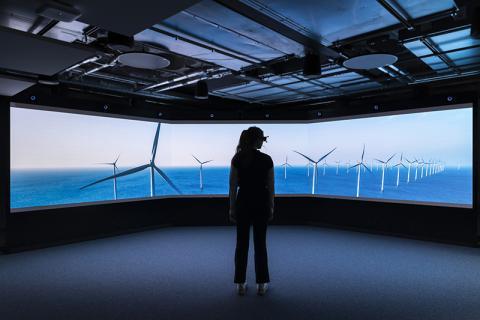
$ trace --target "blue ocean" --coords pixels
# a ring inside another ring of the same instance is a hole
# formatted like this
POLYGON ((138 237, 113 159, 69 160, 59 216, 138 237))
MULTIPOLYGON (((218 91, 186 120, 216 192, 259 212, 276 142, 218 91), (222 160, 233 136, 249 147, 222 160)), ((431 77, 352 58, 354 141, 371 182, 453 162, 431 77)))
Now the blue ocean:
MULTIPOLYGON (((12 209, 54 205, 77 204, 87 202, 113 200, 113 180, 105 181, 80 191, 81 187, 112 174, 110 169, 91 169, 43 170, 12 170, 11 179, 11 205, 12 209)), ((386 169, 384 193, 380 191, 381 181, 381 170, 374 167, 372 172, 362 170, 360 184, 360 198, 368 198, 443 203, 467 206, 472 205, 472 168, 454 168, 448 167, 442 172, 420 178, 420 169, 416 182, 414 168, 410 173, 410 182, 407 184, 407 169, 401 168, 399 186, 396 186, 397 168, 386 169)), ((203 190, 199 185, 199 168, 165 168, 164 171, 181 191, 183 195, 226 195, 228 190, 229 167, 205 167, 203 171, 203 190)), ((338 172, 336 167, 327 167, 324 174, 323 168, 319 167, 315 195, 356 197, 357 173, 355 169, 350 169, 348 173, 346 167, 339 167, 338 172)), ((278 166, 275 170, 276 194, 312 194, 312 168, 308 174, 306 167, 288 167, 286 179, 284 169, 278 166)), ((150 184, 149 169, 134 174, 117 179, 117 191, 118 199, 129 199, 150 197, 150 184)), ((156 173, 155 178, 156 196, 176 195, 177 193, 156 173)), ((121 171, 129 168, 120 168, 121 171)))

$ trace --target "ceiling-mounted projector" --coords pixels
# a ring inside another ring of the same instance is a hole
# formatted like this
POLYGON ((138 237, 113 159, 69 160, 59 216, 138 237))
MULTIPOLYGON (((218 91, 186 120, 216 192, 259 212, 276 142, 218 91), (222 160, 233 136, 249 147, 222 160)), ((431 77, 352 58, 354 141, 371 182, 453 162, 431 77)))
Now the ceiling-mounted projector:
POLYGON ((36 12, 39 15, 46 18, 63 22, 71 22, 77 20, 81 15, 80 11, 74 7, 66 4, 55 2, 49 2, 39 8, 36 12))

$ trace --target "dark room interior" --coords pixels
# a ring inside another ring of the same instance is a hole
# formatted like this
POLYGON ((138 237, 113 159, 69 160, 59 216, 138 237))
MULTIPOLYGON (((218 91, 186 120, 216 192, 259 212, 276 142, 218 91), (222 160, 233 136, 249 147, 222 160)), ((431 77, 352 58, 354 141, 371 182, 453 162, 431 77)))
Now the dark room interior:
POLYGON ((0 2, 0 319, 438 319, 480 320, 479 184, 480 1, 454 0, 297 0, 179 0, 175 1, 5 0, 0 2))

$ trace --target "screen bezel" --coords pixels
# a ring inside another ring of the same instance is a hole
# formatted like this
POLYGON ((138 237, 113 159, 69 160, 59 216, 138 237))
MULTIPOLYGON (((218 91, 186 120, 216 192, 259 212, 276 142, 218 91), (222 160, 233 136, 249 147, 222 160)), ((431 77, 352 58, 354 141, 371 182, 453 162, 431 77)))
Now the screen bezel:
MULTIPOLYGON (((316 194, 277 194, 276 197, 289 198, 318 198, 333 199, 343 201, 361 201, 391 204, 405 204, 419 206, 460 208, 472 211, 476 209, 478 200, 477 187, 475 183, 478 169, 477 166, 477 131, 476 124, 478 123, 476 107, 477 103, 474 101, 465 102, 448 105, 419 107, 411 109, 401 109, 381 112, 363 114, 303 120, 259 120, 255 121, 249 120, 230 121, 214 120, 216 119, 201 121, 172 121, 140 117, 134 117, 122 115, 115 115, 89 111, 75 110, 57 107, 11 102, 9 108, 21 108, 48 111, 79 114, 93 116, 109 117, 152 122, 158 122, 176 124, 223 124, 227 123, 236 124, 305 124, 356 119, 408 114, 424 112, 472 108, 472 114, 472 200, 471 205, 407 200, 383 199, 364 197, 340 196, 316 194)), ((219 195, 212 194, 208 195, 164 195, 152 197, 111 200, 44 206, 37 206, 21 208, 10 208, 10 213, 15 213, 88 206, 144 201, 149 200, 159 200, 171 198, 227 198, 229 195, 219 195)))

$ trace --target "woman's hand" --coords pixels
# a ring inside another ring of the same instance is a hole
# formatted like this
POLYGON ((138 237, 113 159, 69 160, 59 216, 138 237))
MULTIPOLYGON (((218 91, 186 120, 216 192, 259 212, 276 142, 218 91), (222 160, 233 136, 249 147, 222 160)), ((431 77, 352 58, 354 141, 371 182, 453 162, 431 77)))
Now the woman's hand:
POLYGON ((236 212, 234 208, 230 208, 229 213, 229 219, 232 223, 236 223, 237 222, 236 219, 236 212))
POLYGON ((268 222, 271 222, 273 220, 274 216, 274 209, 272 205, 270 208, 269 219, 268 217, 268 222))

